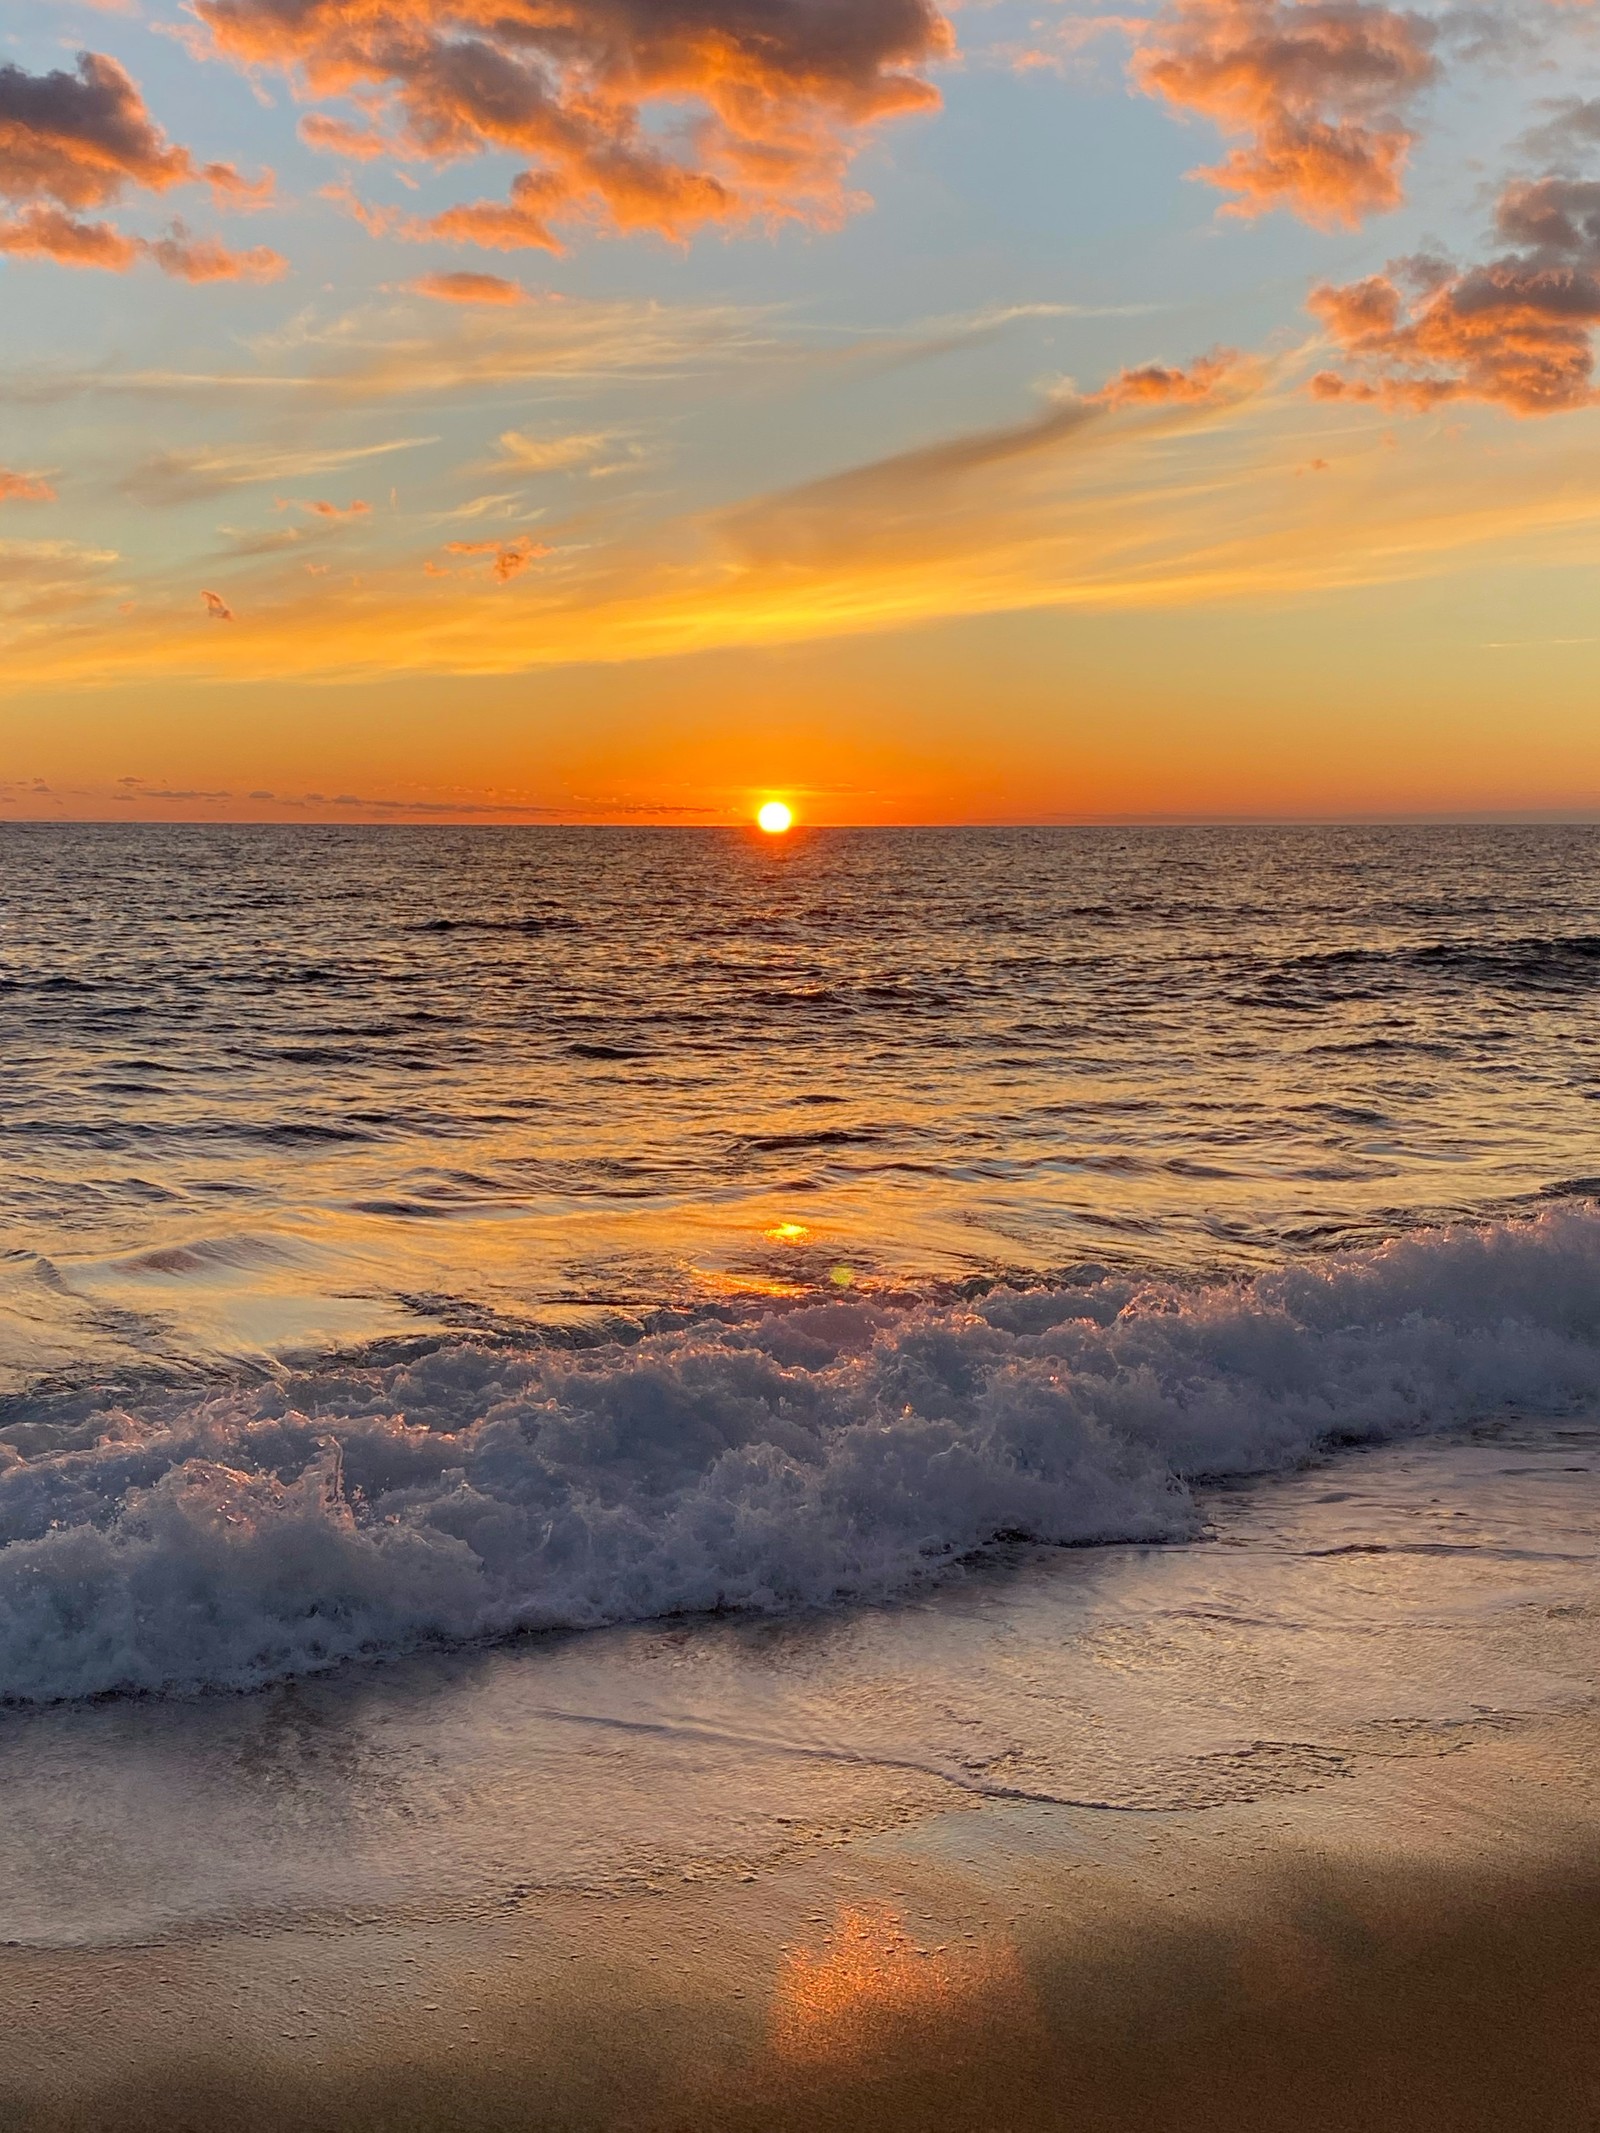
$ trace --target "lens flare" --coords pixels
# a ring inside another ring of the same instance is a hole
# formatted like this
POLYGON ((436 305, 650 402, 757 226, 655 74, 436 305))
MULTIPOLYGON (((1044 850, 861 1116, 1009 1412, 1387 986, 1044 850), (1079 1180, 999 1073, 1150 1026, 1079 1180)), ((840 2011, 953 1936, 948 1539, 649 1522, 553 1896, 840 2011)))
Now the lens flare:
POLYGON ((793 812, 787 804, 774 800, 763 804, 758 811, 756 819, 761 830, 769 834, 780 834, 789 830, 793 822, 793 812))

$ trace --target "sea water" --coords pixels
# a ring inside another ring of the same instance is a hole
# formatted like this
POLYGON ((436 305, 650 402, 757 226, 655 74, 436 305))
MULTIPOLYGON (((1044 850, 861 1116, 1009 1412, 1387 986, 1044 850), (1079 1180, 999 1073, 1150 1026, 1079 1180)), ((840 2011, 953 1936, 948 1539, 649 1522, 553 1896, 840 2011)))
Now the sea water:
POLYGON ((14 825, 0 829, 0 1698, 30 1706, 117 1693, 260 1689, 379 1659, 676 1616, 788 1619, 901 1598, 1009 1548, 1172 1543, 1215 1531, 1216 1484, 1474 1429, 1580 1427, 1599 1399, 1600 833, 1585 827, 902 831, 142 828, 14 825))

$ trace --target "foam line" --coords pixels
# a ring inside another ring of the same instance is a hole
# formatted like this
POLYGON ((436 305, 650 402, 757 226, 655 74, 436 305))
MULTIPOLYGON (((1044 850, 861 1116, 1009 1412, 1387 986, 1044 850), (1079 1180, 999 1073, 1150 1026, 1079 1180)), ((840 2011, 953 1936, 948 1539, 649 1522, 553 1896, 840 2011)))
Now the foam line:
POLYGON ((117 1691, 243 1688, 420 1645, 713 1609, 782 1610, 892 1592, 1002 1535, 1066 1543, 1179 1540, 1198 1529, 1194 1483, 1291 1467, 1333 1446, 1520 1413, 1572 1413, 1600 1401, 1600 1215, 1567 1205, 1525 1222, 1415 1234, 1367 1251, 1201 1288, 1124 1282, 996 1294, 973 1306, 891 1309, 841 1302, 578 1353, 449 1345, 401 1367, 331 1368, 209 1398, 103 1410, 26 1455, 0 1439, 0 1696, 36 1702, 117 1691))

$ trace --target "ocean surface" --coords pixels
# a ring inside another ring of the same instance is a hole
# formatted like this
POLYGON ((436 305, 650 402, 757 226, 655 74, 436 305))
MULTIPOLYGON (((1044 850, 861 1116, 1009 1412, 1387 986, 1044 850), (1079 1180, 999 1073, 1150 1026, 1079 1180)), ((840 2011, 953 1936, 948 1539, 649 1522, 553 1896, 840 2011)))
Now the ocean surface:
POLYGON ((1357 1456, 1352 1445, 1573 1425, 1600 1399, 1600 831, 1584 827, 795 831, 4 826, 0 828, 0 1694, 12 1704, 287 1683, 357 1660, 702 1612, 775 1617, 917 1593, 935 1573, 1041 1543, 1164 1544, 1214 1532, 1217 1485, 1357 1456))

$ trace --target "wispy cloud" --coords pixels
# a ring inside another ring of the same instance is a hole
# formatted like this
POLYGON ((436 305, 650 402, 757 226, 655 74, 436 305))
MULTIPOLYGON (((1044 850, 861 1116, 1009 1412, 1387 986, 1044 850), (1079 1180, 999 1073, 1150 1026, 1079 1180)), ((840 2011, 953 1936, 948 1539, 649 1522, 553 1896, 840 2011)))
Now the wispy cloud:
POLYGON ((287 481, 335 471, 350 465, 437 442, 436 437, 407 437, 364 446, 290 450, 259 446, 173 450, 152 455, 130 471, 121 484, 125 493, 145 504, 181 504, 206 499, 256 482, 287 481))
POLYGON ((499 437, 499 457, 492 463, 495 468, 542 475, 591 465, 601 459, 614 443, 617 433, 609 431, 533 436, 509 429, 499 437))

